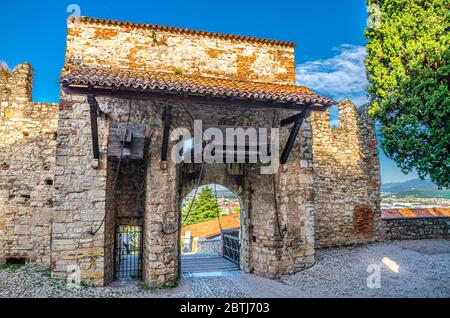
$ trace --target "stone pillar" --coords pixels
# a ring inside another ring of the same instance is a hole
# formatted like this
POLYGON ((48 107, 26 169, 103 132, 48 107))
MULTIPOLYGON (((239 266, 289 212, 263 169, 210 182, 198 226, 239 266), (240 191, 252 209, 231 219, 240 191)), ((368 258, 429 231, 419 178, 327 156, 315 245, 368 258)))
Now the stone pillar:
POLYGON ((169 149, 169 161, 165 162, 165 167, 161 161, 162 133, 162 128, 158 128, 153 135, 150 146, 150 155, 148 160, 146 176, 146 190, 144 232, 144 267, 143 271, 145 283, 151 286, 158 287, 175 283, 179 275, 180 251, 180 246, 179 242, 180 234, 180 220, 178 205, 178 191, 177 168, 176 164, 170 160, 170 146, 169 149))
POLYGON ((281 167, 279 175, 279 189, 278 189, 282 223, 283 236, 283 244, 280 268, 281 274, 291 274, 314 264, 314 226, 315 208, 314 204, 312 142, 312 135, 310 119, 308 114, 302 125, 289 161, 281 167))
POLYGON ((55 183, 55 194, 52 233, 52 253, 53 267, 52 276, 56 278, 66 278, 69 269, 77 268, 81 271, 81 281, 104 286, 104 265, 105 239, 104 235, 105 223, 99 226, 105 216, 106 194, 107 161, 106 157, 107 139, 104 116, 99 118, 99 139, 101 154, 98 169, 91 166, 93 158, 89 107, 85 96, 67 95, 63 94, 60 107, 56 156, 55 183), (89 233, 100 226, 98 232, 93 235, 89 233))
POLYGON ((279 273, 279 249, 282 247, 280 239, 274 198, 273 185, 273 181, 274 175, 266 175, 260 174, 260 167, 257 165, 247 165, 245 175, 245 187, 248 192, 244 198, 244 202, 248 199, 248 209, 245 210, 245 215, 240 219, 245 221, 241 226, 243 240, 241 250, 242 262, 241 267, 246 271, 252 272, 259 275, 271 278, 277 277, 279 273))
MULTIPOLYGON (((247 184, 244 184, 244 189, 238 194, 241 198, 240 225, 240 269, 246 272, 250 271, 252 267, 251 242, 253 233, 250 219, 252 207, 251 204, 251 190, 247 184)), ((222 252, 223 255, 223 249, 222 252)))

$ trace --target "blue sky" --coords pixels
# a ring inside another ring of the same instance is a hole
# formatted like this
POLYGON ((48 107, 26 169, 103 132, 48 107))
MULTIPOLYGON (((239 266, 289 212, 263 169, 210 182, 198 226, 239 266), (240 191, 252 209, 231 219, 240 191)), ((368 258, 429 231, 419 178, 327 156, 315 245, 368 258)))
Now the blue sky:
MULTIPOLYGON (((367 18, 365 0, 301 0, 253 1, 237 0, 215 1, 210 0, 184 1, 161 1, 71 0, 23 1, 3 1, 0 16, 0 28, 2 32, 2 41, 0 41, 0 61, 4 61, 12 68, 25 61, 30 62, 35 69, 34 100, 44 102, 57 102, 59 98, 58 77, 64 62, 67 10, 68 4, 77 4, 81 10, 81 15, 87 16, 158 24, 226 33, 233 33, 296 42, 297 83, 301 85, 305 85, 329 97, 339 100, 350 97, 359 106, 368 99, 364 89, 367 84, 364 72, 364 32, 367 18)), ((415 178, 415 174, 404 176, 394 164, 381 153, 381 170, 383 182, 400 181, 415 178)))

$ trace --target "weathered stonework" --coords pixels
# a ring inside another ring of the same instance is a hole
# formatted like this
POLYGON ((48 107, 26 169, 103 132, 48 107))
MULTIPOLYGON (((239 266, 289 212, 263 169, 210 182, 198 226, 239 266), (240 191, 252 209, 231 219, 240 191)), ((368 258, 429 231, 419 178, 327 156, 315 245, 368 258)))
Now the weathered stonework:
MULTIPOLYGON (((311 127, 308 117, 303 124, 290 158, 287 164, 282 166, 280 172, 274 175, 264 175, 260 173, 260 165, 254 164, 246 164, 241 175, 233 175, 228 172, 226 164, 205 165, 201 185, 217 183, 227 187, 236 193, 242 199, 240 240, 241 244, 241 270, 273 278, 283 274, 293 273, 314 263, 314 205, 312 192, 313 178, 312 172, 311 127)), ((249 112, 235 109, 232 105, 228 107, 211 106, 195 106, 193 113, 194 117, 203 119, 205 126, 221 125, 243 127, 271 127, 274 119, 274 111, 255 111, 249 112), (215 116, 211 117, 212 112, 215 116)), ((195 188, 197 178, 201 168, 198 163, 195 167, 191 165, 183 165, 181 176, 181 194, 179 198, 183 197, 195 188)), ((276 111, 275 118, 286 118, 293 114, 288 111, 276 111)), ((287 128, 280 131, 281 144, 285 143, 289 132, 287 128)))
POLYGON ((312 113, 312 123, 314 166, 314 189, 316 213, 315 224, 316 247, 322 247, 334 246, 369 241, 375 239, 375 226, 381 217, 380 206, 380 179, 378 153, 373 120, 368 115, 366 106, 360 107, 358 111, 351 101, 344 101, 339 104, 339 124, 337 128, 330 128, 330 112, 318 113, 312 113))
POLYGON ((419 217, 415 218, 388 218, 380 220, 380 232, 379 234, 381 239, 390 240, 404 240, 411 239, 409 240, 428 239, 450 239, 450 218, 446 217, 419 217))
POLYGON ((11 258, 20 258, 31 262, 35 261, 50 265, 51 235, 51 227, 53 203, 53 188, 58 104, 32 103, 32 89, 33 71, 30 65, 25 63, 10 72, 0 67, 0 264, 11 258))
POLYGON ((111 67, 172 73, 177 73, 185 75, 215 77, 241 80, 293 84, 295 80, 294 48, 289 45, 274 45, 234 39, 228 39, 205 35, 185 33, 161 29, 155 30, 151 28, 134 25, 127 26, 98 22, 77 21, 73 20, 68 26, 66 62, 80 64, 84 66, 111 67))
MULTIPOLYGON (((143 281, 149 285, 160 286, 175 282, 180 273, 180 255, 181 199, 196 186, 201 164, 177 164, 172 161, 162 162, 163 112, 167 105, 173 106, 171 131, 179 127, 191 128, 191 116, 202 121, 204 126, 264 127, 278 127, 281 120, 298 113, 292 110, 243 108, 230 101, 224 105, 205 98, 199 101, 177 99, 168 94, 154 98, 95 96, 98 105, 97 118, 100 159, 94 162, 90 107, 86 93, 81 93, 62 87, 60 105, 31 104, 31 85, 30 76, 25 65, 11 74, 0 71, 1 100, 0 123, 0 145, 5 151, 0 154, 0 258, 17 254, 43 263, 52 263, 52 276, 64 279, 72 268, 79 267, 83 281, 99 285, 109 284, 114 278, 114 236, 117 225, 142 225, 144 238, 143 259, 143 281), (118 161, 107 157, 111 123, 126 123, 130 110, 129 123, 145 127, 145 144, 144 159, 140 161, 123 160, 115 184, 118 161), (54 186, 45 183, 54 176, 54 186)), ((218 183, 239 194, 241 201, 241 270, 272 278, 292 273, 313 265, 315 248, 368 241, 376 237, 380 215, 379 194, 379 171, 376 141, 373 124, 364 107, 358 111, 349 101, 340 104, 340 128, 330 129, 329 113, 312 113, 307 111, 288 161, 273 175, 260 174, 260 164, 247 164, 231 167, 224 164, 205 164, 200 184, 218 183)), ((68 30, 65 70, 75 65, 108 69, 116 68, 270 83, 294 84, 295 78, 294 47, 287 43, 182 31, 172 29, 110 23, 83 19, 80 23, 70 22, 68 30)), ((280 128, 280 144, 283 148, 288 138, 290 127, 280 128)), ((175 143, 170 141, 168 156, 175 143)))

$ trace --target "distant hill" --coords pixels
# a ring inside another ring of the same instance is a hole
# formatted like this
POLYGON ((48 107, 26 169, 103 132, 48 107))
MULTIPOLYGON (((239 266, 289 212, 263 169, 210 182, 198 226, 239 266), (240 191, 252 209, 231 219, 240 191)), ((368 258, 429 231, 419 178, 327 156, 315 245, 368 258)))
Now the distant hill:
MULTIPOLYGON (((238 197, 231 191, 227 188, 220 185, 216 185, 215 189, 214 186, 215 185, 207 185, 203 186, 200 186, 198 192, 204 187, 210 187, 213 191, 216 190, 216 193, 218 198, 223 197, 233 199, 237 199, 238 197)), ((192 190, 186 197, 186 199, 189 198, 193 197, 195 190, 192 190)))
POLYGON ((414 179, 402 182, 388 183, 382 184, 381 191, 397 197, 406 197, 429 198, 445 198, 450 199, 450 189, 439 190, 437 186, 429 180, 414 179))

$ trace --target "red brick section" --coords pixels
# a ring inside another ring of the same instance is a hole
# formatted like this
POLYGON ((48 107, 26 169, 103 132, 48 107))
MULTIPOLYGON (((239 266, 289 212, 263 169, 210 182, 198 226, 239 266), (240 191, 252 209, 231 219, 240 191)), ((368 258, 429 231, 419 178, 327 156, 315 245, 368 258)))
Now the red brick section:
POLYGON ((382 218, 404 218, 427 217, 450 217, 450 208, 444 207, 437 208, 414 208, 410 209, 408 208, 388 209, 382 210, 382 218))
POLYGON ((333 100, 319 95, 307 88, 302 86, 276 84, 242 81, 208 77, 196 76, 188 76, 166 73, 134 70, 70 66, 68 69, 64 70, 61 79, 61 84, 71 86, 89 85, 106 88, 117 87, 137 89, 143 90, 175 92, 206 96, 227 97, 235 97, 240 99, 273 101, 278 102, 287 102, 303 104, 320 104, 326 106, 336 104, 333 100))
MULTIPOLYGON (((191 231, 191 237, 209 238, 216 236, 220 233, 220 228, 219 221, 217 218, 215 219, 197 224, 187 226, 182 228, 182 237, 184 237, 186 231, 191 231)), ((228 229, 240 229, 240 213, 235 213, 229 215, 220 217, 220 223, 223 230, 228 229)))
POLYGON ((358 238, 365 239, 369 239, 373 237, 374 230, 373 226, 374 216, 374 212, 371 207, 365 204, 361 204, 356 206, 354 210, 354 233, 358 238))

